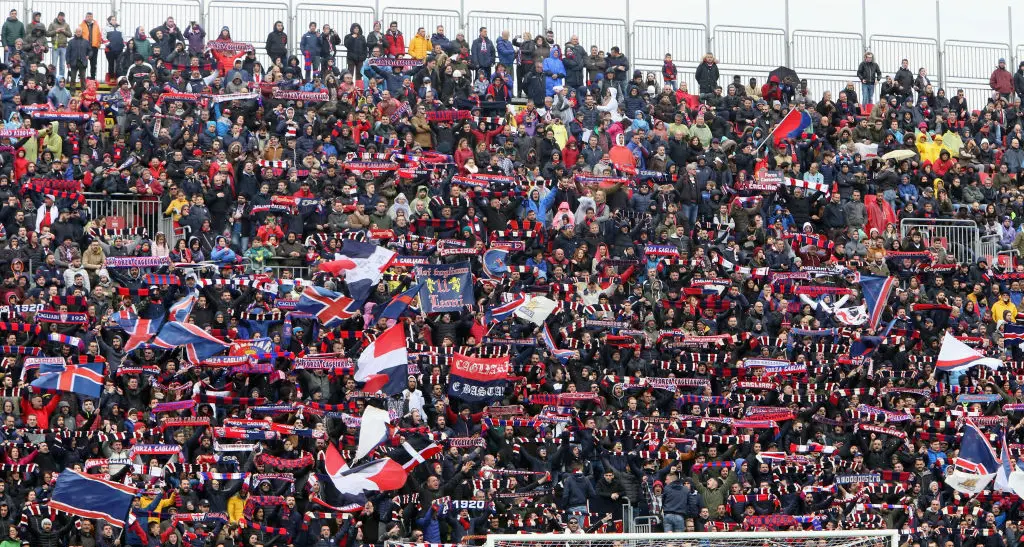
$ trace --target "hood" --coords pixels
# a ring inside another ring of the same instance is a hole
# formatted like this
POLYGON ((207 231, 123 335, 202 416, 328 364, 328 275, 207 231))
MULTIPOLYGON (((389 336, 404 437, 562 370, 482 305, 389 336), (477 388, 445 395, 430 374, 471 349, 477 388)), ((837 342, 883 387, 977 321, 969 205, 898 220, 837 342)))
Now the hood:
POLYGON ((561 53, 561 47, 556 44, 551 46, 550 51, 549 58, 560 60, 562 56, 561 53))

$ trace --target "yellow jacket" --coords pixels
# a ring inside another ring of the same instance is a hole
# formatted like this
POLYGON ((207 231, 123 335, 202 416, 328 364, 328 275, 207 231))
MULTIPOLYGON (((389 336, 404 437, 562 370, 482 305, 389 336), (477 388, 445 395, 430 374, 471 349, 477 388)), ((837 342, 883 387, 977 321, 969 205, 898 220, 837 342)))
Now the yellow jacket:
POLYGON ((227 511, 230 523, 237 523, 243 516, 243 512, 246 504, 246 500, 242 498, 237 494, 228 499, 227 505, 227 511))
POLYGON ((432 46, 429 40, 423 36, 417 35, 413 37, 408 49, 408 54, 415 59, 423 60, 431 50, 432 46))
POLYGON ((1003 319, 1004 312, 1009 311, 1011 312, 1010 317, 1010 321, 1013 322, 1016 320, 1018 314, 1018 310, 1011 300, 1005 303, 1001 300, 1000 300, 994 304, 991 309, 993 321, 997 322, 1003 319))
POLYGON ((181 217, 182 208, 190 203, 186 199, 180 198, 176 198, 170 202, 164 213, 166 215, 171 215, 175 222, 179 221, 181 217))

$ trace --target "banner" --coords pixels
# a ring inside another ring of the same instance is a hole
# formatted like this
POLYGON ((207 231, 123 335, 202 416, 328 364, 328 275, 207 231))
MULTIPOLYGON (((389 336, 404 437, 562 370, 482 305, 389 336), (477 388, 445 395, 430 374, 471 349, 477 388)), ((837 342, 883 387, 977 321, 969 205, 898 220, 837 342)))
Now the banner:
POLYGON ((453 353, 450 363, 450 370, 449 395, 465 401, 474 402, 490 403, 502 400, 505 396, 507 384, 511 370, 508 357, 488 358, 474 357, 453 353))
POLYGON ((438 265, 427 265, 417 266, 414 271, 417 281, 421 283, 420 298, 421 308, 424 313, 433 313, 455 311, 460 311, 465 305, 474 304, 471 268, 469 262, 461 262, 456 264, 438 265))

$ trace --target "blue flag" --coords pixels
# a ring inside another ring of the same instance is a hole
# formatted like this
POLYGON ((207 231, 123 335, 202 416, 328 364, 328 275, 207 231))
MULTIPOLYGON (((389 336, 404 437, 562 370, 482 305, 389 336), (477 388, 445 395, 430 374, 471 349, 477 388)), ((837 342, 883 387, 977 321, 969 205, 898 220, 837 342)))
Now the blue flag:
POLYGON ((137 489, 69 469, 61 473, 57 478, 50 502, 48 507, 73 515, 90 519, 103 519, 116 526, 124 528, 126 519, 130 510, 133 497, 138 493, 137 489))

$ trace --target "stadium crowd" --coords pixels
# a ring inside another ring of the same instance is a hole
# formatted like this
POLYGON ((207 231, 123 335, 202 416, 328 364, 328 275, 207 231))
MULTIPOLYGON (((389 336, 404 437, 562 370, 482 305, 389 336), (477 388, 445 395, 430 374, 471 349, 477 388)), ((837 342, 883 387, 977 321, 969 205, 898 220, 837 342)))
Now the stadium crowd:
POLYGON ((711 52, 700 62, 690 91, 669 54, 660 75, 637 71, 615 44, 582 45, 576 37, 479 29, 476 37, 375 23, 372 29, 317 27, 293 38, 278 21, 265 40, 266 65, 225 26, 210 36, 195 22, 122 30, 114 17, 76 22, 35 12, 26 24, 12 10, 2 27, 0 189, 3 353, 0 446, 0 547, 233 546, 345 547, 386 542, 476 544, 492 533, 559 531, 571 533, 623 531, 623 503, 662 531, 898 528, 912 547, 1017 547, 1021 499, 993 488, 971 497, 944 482, 968 419, 1015 461, 1023 444, 1020 334, 1013 330, 1024 295, 1024 273, 1012 265, 1024 246, 1023 149, 1024 62, 1011 74, 1002 58, 992 74, 992 100, 976 105, 931 83, 926 68, 879 67, 868 53, 849 86, 814 96, 798 78, 722 75, 711 52), (367 404, 389 410, 392 428, 374 456, 393 458, 411 470, 402 488, 342 496, 324 464, 332 444, 351 459, 367 404), (140 489, 125 529, 47 506, 60 472, 77 469, 140 489), (410 361, 405 390, 391 397, 362 390, 352 374, 364 347, 397 321, 404 324, 410 361), (974 220, 1004 255, 959 260, 945 240, 898 230, 903 219, 974 220), (936 372, 934 363, 946 332, 1005 364, 997 371, 936 372), (230 345, 229 356, 206 357, 154 338, 157 324, 171 317, 230 345), (357 245, 395 252, 364 299, 339 263, 354 259, 357 245), (174 233, 148 233, 145 219, 99 217, 85 197, 98 200, 138 200, 149 214, 173 218, 174 233), (453 359, 486 359, 509 369, 505 379, 466 393, 450 375, 453 359), (423 273, 469 262, 472 286, 444 285, 456 300, 424 302, 423 273), (324 314, 295 311, 306 295, 355 300, 342 310, 324 303, 324 314), (96 82, 99 51, 107 58, 107 95, 96 82), (56 362, 65 375, 47 390, 43 371, 56 362), (102 384, 99 397, 84 396, 88 382, 102 384))

